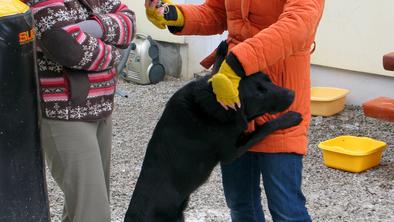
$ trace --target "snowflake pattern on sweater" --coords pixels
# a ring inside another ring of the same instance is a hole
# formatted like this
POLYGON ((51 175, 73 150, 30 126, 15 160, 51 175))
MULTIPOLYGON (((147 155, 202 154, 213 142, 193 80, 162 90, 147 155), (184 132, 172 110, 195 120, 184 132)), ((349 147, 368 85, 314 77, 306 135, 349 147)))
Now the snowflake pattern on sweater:
POLYGON ((135 14, 118 0, 47 0, 35 4, 31 6, 36 24, 37 42, 37 62, 40 84, 41 105, 44 117, 52 119, 67 120, 90 121, 104 118, 111 114, 113 107, 113 99, 116 88, 116 66, 120 59, 120 48, 126 48, 135 36, 135 14), (89 34, 82 31, 78 23, 87 20, 96 20, 100 25, 104 35, 100 38, 96 38, 89 34), (73 102, 71 95, 79 95, 79 92, 72 92, 73 84, 81 84, 76 77, 76 73, 83 75, 81 81, 87 77, 88 84, 83 85, 87 90, 87 95, 82 95, 85 102, 73 102), (68 40, 68 44, 63 44, 64 39, 68 40))

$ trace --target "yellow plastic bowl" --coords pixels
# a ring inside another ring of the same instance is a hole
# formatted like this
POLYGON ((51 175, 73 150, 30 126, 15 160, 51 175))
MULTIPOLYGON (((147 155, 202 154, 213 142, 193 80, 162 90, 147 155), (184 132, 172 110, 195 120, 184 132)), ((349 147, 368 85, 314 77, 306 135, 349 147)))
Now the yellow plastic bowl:
POLYGON ((318 147, 322 149, 323 153, 324 164, 329 167, 330 167, 356 173, 364 171, 375 166, 379 165, 383 151, 387 145, 385 142, 372 139, 367 137, 345 136, 340 136, 335 138, 328 140, 319 143, 318 147))
POLYGON ((345 89, 329 87, 311 87, 311 114, 317 116, 330 116, 340 112, 344 109, 345 102, 346 96, 349 92, 349 90, 345 89))

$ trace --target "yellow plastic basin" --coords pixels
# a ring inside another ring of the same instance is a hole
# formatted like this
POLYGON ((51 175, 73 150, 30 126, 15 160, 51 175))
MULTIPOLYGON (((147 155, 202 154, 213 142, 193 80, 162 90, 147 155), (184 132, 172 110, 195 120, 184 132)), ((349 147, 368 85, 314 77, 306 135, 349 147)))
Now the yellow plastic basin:
POLYGON ((364 171, 375 166, 379 165, 381 158, 383 150, 386 148, 387 144, 382 141, 372 139, 367 137, 345 136, 340 136, 335 138, 321 142, 318 146, 323 151, 323 155, 324 163, 326 166, 347 171, 356 173, 364 171))
POLYGON ((330 116, 340 112, 344 109, 345 102, 346 100, 346 96, 349 92, 349 90, 345 89, 329 87, 311 87, 311 114, 317 116, 330 116))

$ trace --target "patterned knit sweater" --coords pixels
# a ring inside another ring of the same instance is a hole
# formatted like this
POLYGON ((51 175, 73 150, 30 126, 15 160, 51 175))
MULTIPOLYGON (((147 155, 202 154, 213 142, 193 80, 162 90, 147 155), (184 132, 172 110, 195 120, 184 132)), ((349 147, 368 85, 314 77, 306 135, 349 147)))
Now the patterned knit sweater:
POLYGON ((120 61, 120 49, 126 48, 133 38, 135 33, 135 14, 118 0, 45 0, 31 6, 36 24, 38 73, 39 77, 42 112, 45 118, 63 120, 92 121, 107 117, 112 113, 114 96, 116 84, 116 72, 115 65, 120 61), (100 25, 104 35, 100 38, 96 38, 82 31, 77 23, 89 19, 96 20, 100 25))

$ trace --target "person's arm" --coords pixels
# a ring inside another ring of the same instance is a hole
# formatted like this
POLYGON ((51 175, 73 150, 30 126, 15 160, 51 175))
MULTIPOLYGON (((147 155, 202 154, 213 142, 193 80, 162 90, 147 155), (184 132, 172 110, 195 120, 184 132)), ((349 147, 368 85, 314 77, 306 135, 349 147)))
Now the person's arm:
POLYGON ((158 0, 146 0, 145 6, 146 8, 146 15, 149 21, 157 27, 164 30, 167 26, 171 33, 179 35, 211 35, 223 33, 227 28, 225 1, 223 0, 206 0, 203 4, 197 5, 188 4, 180 5, 176 5, 170 0, 161 0, 161 4, 159 4, 158 0))
POLYGON ((324 4, 324 0, 287 0, 283 12, 279 17, 278 21, 254 36, 244 41, 233 48, 226 60, 233 69, 240 75, 250 75, 265 69, 283 59, 287 58, 288 56, 303 52, 309 53, 310 44, 312 43, 318 24, 322 15, 324 4))
POLYGON ((78 23, 77 24, 83 32, 88 34, 96 38, 100 38, 100 40, 103 36, 103 31, 101 26, 97 21, 93 20, 86 20, 78 23))
MULTIPOLYGON (((134 37, 136 32, 136 23, 135 16, 134 12, 129 9, 126 5, 120 3, 120 1, 111 1, 114 5, 110 8, 107 13, 101 13, 103 14, 95 13, 92 15, 92 19, 93 19, 99 23, 103 31, 102 39, 104 42, 120 48, 126 48, 130 44, 134 37)), ((110 5, 109 0, 100 1, 102 5, 110 5)))
POLYGON ((211 35, 220 34, 227 30, 227 18, 224 0, 206 0, 203 4, 199 5, 193 5, 189 4, 181 5, 176 5, 184 15, 184 26, 177 32, 172 32, 178 35, 211 35))
POLYGON ((76 19, 66 8, 63 1, 57 0, 49 0, 32 6, 37 29, 37 41, 40 48, 46 55, 48 57, 63 66, 74 69, 97 71, 105 70, 114 66, 120 59, 120 51, 116 47, 109 44, 100 39, 82 31, 81 27, 76 23, 76 19))

